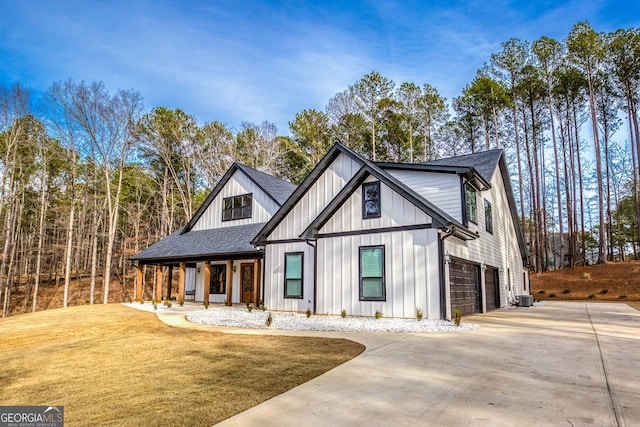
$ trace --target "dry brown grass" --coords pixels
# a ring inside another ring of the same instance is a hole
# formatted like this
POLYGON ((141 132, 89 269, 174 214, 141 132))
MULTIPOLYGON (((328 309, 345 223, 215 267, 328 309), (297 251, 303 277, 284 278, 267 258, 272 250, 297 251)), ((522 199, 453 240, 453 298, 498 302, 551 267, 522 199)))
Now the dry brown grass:
POLYGON ((251 407, 321 374, 361 353, 365 347, 349 340, 296 337, 231 335, 173 328, 161 323, 153 313, 143 312, 117 305, 98 305, 73 307, 16 316, 0 320, 0 405, 64 405, 67 425, 162 426, 209 426, 251 407))

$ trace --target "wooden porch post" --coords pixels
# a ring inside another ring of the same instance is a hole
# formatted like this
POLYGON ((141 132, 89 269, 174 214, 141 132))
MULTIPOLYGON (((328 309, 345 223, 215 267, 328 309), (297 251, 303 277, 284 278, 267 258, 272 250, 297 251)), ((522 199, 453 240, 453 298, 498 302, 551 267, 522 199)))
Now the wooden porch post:
POLYGON ((158 263, 157 265, 156 286, 156 291, 155 302, 157 303, 161 302, 162 298, 163 276, 163 267, 162 263, 158 263))
POLYGON ((227 268, 226 283, 226 303, 227 307, 232 305, 232 301, 233 267, 233 262, 232 260, 228 260, 226 270, 227 268))
POLYGON ((138 262, 137 269, 137 282, 136 299, 138 302, 143 301, 143 282, 144 278, 143 271, 143 264, 139 263, 138 262))
POLYGON ((259 287, 260 281, 260 259, 256 258, 254 261, 254 275, 253 280, 254 300, 254 304, 257 309, 259 307, 260 285, 259 287))
POLYGON ((178 302, 181 307, 184 303, 185 280, 186 274, 186 262, 180 262, 179 271, 179 279, 178 302))
POLYGON ((204 264, 204 294, 203 301, 206 307, 207 305, 208 307, 209 299, 210 284, 211 274, 211 265, 209 261, 205 261, 204 264))
POLYGON ((167 296, 167 300, 171 301, 172 287, 173 265, 169 265, 168 268, 168 281, 167 296))

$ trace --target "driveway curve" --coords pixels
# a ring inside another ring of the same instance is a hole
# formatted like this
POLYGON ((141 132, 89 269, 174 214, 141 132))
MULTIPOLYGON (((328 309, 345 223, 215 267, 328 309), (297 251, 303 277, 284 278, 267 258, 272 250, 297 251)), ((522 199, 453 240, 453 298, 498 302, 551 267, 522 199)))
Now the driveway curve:
POLYGON ((423 334, 377 333, 360 334, 231 329, 191 324, 184 320, 184 311, 178 310, 157 314, 164 323, 200 329, 237 333, 327 336, 345 338, 363 343, 367 348, 360 356, 287 392, 222 422, 218 426, 403 426, 408 425, 445 426, 640 426, 640 313, 623 303, 553 302, 528 309, 498 310, 485 314, 465 317, 463 321, 479 324, 481 328, 464 332, 423 334))

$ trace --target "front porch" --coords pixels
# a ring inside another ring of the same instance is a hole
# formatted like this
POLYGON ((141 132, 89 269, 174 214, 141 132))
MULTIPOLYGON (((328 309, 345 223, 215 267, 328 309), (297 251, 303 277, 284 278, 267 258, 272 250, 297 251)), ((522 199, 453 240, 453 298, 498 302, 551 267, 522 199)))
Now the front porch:
POLYGON ((154 275, 155 279, 151 284, 153 298, 156 302, 175 299, 180 305, 184 304, 185 299, 191 299, 196 302, 223 303, 228 306, 237 303, 253 303, 257 305, 262 299, 262 286, 263 265, 261 257, 244 259, 213 259, 182 261, 173 261, 150 263, 138 262, 137 268, 136 301, 142 301, 146 285, 144 270, 145 265, 155 267, 154 275), (174 291, 174 271, 177 267, 178 273, 177 296, 174 291), (191 281, 187 287, 187 277, 191 281))

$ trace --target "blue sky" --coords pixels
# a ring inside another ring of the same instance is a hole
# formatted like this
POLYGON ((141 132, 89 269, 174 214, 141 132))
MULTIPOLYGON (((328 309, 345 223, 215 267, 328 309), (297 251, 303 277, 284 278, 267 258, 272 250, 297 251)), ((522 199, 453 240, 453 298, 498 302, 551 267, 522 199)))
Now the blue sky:
POLYGON ((563 40, 575 23, 587 19, 596 31, 609 31, 640 26, 640 2, 636 1, 360 1, 160 1, 146 0, 74 1, 0 0, 0 84, 19 82, 37 92, 45 90, 53 82, 67 79, 104 82, 108 89, 136 89, 142 94, 147 112, 157 106, 180 108, 196 117, 199 123, 217 120, 236 130, 243 120, 259 123, 265 120, 276 123, 280 134, 289 134, 288 122, 304 109, 324 110, 329 98, 373 70, 397 82, 411 81, 417 84, 430 83, 450 102, 474 78, 477 69, 501 48, 500 44, 512 37, 532 41, 544 35, 563 40))

